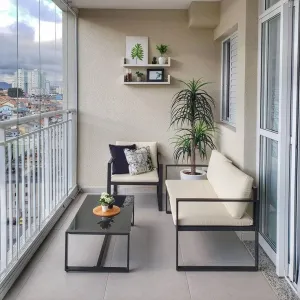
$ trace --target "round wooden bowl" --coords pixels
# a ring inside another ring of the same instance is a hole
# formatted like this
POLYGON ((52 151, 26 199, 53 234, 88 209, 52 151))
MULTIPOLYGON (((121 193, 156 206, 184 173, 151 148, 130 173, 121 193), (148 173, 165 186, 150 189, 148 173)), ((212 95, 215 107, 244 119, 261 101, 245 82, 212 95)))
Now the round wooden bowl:
POLYGON ((105 212, 102 211, 102 206, 98 206, 93 209, 93 213, 98 216, 107 217, 111 217, 116 215, 120 213, 120 207, 114 205, 113 208, 112 208, 105 212))

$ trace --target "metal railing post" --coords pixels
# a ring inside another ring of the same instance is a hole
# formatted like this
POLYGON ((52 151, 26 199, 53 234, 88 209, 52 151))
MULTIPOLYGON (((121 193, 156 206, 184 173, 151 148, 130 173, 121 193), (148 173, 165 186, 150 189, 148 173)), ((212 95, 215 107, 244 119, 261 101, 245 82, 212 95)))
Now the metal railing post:
MULTIPOLYGON (((0 253, 0 260, 1 264, 0 269, 0 275, 4 269, 5 270, 7 263, 7 222, 6 187, 6 157, 5 144, 1 145, 0 146, 0 246, 1 244, 0 253)), ((5 141, 5 130, 0 128, 0 141, 5 141)))
POLYGON ((51 171, 50 164, 50 151, 51 153, 49 146, 49 128, 48 130, 49 124, 49 118, 47 117, 45 118, 44 119, 44 129, 45 147, 44 151, 45 159, 44 157, 45 165, 45 211, 45 215, 48 216, 50 212, 50 169, 51 171))

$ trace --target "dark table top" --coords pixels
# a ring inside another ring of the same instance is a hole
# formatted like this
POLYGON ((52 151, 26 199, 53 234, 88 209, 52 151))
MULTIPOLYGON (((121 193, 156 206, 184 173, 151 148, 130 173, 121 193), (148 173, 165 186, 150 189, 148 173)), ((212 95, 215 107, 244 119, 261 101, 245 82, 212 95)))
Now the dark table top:
POLYGON ((93 214, 93 208, 99 205, 98 202, 100 195, 88 195, 79 209, 75 217, 66 232, 73 234, 81 234, 104 235, 108 234, 121 235, 125 235, 130 233, 131 229, 131 221, 133 212, 134 198, 133 196, 128 196, 118 195, 114 196, 115 200, 114 205, 118 206, 122 209, 119 214, 115 216, 110 218, 97 216, 93 214))

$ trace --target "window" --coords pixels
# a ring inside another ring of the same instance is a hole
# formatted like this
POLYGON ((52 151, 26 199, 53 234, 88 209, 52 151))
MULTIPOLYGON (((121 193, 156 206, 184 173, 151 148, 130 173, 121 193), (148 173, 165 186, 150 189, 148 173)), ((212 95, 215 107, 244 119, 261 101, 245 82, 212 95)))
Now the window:
POLYGON ((237 75, 237 46, 238 42, 237 33, 234 33, 231 37, 224 41, 222 45, 222 121, 228 123, 233 126, 235 126, 236 102, 236 93, 237 87, 236 89, 237 75))
POLYGON ((268 9, 280 1, 278 0, 265 0, 265 9, 268 9))

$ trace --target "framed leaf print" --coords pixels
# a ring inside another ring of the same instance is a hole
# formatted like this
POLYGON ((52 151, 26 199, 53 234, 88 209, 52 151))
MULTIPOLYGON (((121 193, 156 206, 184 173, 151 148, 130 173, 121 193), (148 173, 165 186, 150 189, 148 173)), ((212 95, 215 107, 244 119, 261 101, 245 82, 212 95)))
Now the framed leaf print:
POLYGON ((126 39, 126 62, 129 64, 143 65, 148 64, 148 37, 136 36, 127 36, 126 39))

